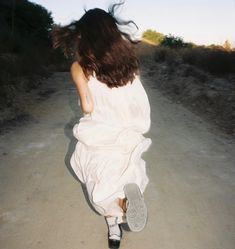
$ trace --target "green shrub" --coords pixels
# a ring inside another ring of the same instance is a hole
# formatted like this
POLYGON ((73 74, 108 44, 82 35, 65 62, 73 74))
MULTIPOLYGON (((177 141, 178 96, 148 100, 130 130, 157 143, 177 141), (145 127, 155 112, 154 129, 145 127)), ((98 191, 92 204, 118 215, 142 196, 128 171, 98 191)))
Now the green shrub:
POLYGON ((50 75, 49 67, 53 62, 56 66, 65 62, 65 59, 58 50, 53 50, 51 42, 50 32, 53 24, 53 20, 50 12, 40 5, 24 0, 15 1, 14 7, 12 1, 1 1, 0 4, 0 57, 0 83, 1 87, 0 94, 0 108, 14 105, 15 97, 19 92, 30 91, 30 89, 36 88, 40 83, 40 78, 47 77, 50 75))
POLYGON ((163 39, 164 39, 164 35, 163 34, 158 32, 154 30, 149 29, 145 31, 142 36, 143 38, 152 42, 156 44, 160 44, 163 39))
POLYGON ((161 41, 160 45, 165 46, 172 48, 175 48, 190 47, 194 45, 191 43, 185 43, 181 37, 174 36, 170 34, 166 36, 165 36, 163 40, 161 41))

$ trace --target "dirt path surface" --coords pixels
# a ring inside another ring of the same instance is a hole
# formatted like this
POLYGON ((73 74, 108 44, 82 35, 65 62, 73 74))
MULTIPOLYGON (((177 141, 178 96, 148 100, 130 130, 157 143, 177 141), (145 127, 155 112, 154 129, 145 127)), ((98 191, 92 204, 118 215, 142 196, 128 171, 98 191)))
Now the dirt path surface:
MULTIPOLYGON (((143 153, 143 158, 146 162, 150 182, 145 193, 145 198, 149 213, 149 218, 147 226, 141 233, 124 232, 121 248, 132 249, 233 249, 235 244, 234 232, 235 228, 235 149, 234 140, 222 134, 199 117, 187 110, 180 104, 173 103, 159 92, 147 76, 143 76, 142 81, 150 100, 152 120, 151 131, 144 136, 152 138, 153 144, 147 153, 143 153)), ((46 99, 29 108, 31 120, 13 128, 1 136, 0 151, 0 248, 5 249, 82 249, 107 248, 107 229, 103 218, 92 211, 87 203, 80 185, 73 175, 69 165, 69 159, 74 148, 75 141, 72 137, 72 127, 81 115, 77 102, 77 96, 68 73, 56 73, 44 87, 44 92, 51 93, 46 99)))

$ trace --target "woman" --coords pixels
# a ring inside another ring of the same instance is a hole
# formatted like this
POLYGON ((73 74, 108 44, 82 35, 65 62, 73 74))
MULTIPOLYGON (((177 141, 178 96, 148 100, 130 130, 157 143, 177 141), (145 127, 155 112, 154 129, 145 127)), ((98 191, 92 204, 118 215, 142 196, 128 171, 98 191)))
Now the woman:
POLYGON ((71 74, 79 95, 83 115, 73 129, 73 134, 78 140, 70 162, 73 169, 81 182, 85 184, 91 204, 105 218, 108 225, 108 236, 109 248, 119 248, 122 236, 121 223, 126 221, 132 231, 141 231, 145 226, 147 218, 147 209, 144 202, 143 193, 149 180, 146 174, 145 162, 141 157, 142 153, 148 149, 152 142, 151 138, 146 138, 142 135, 150 130, 150 107, 148 98, 139 77, 138 60, 134 52, 133 46, 134 42, 128 34, 120 30, 119 26, 134 23, 130 21, 121 21, 114 17, 115 8, 121 4, 114 4, 108 12, 97 8, 87 11, 78 21, 74 21, 67 26, 54 28, 53 33, 53 42, 54 48, 61 47, 66 55, 72 54, 75 58, 71 66, 71 74))

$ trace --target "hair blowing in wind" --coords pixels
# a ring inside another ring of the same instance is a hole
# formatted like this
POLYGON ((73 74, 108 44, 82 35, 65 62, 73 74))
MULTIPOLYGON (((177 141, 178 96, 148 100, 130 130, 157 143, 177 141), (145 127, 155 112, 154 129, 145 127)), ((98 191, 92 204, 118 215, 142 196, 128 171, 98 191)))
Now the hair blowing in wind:
POLYGON ((133 40, 128 33, 124 32, 118 26, 125 25, 132 23, 138 28, 133 21, 124 21, 114 17, 114 13, 117 8, 125 2, 114 4, 109 8, 108 12, 98 8, 88 10, 78 21, 74 21, 64 27, 58 26, 54 27, 52 31, 53 45, 54 48, 61 48, 65 56, 72 56, 81 66, 87 78, 95 73, 96 78, 111 88, 125 85, 129 82, 133 82, 136 74, 139 74, 138 69, 139 63, 133 48, 133 44, 137 43, 138 41, 133 40))

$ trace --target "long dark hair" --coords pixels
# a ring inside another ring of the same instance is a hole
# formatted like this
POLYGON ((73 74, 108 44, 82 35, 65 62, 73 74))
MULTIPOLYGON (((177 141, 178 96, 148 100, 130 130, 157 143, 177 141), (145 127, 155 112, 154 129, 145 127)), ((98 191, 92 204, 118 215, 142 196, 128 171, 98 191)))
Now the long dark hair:
POLYGON ((114 4, 109 8, 108 12, 98 8, 88 10, 78 21, 74 21, 65 26, 55 26, 52 31, 53 48, 57 48, 60 47, 67 58, 70 54, 81 66, 86 77, 88 78, 95 73, 96 78, 111 88, 114 87, 124 86, 129 82, 133 82, 135 75, 139 74, 139 63, 134 50, 133 45, 140 41, 132 39, 130 35, 119 28, 120 25, 128 25, 132 23, 138 28, 136 24, 132 21, 126 21, 120 20, 114 17, 114 13, 116 8, 125 2, 114 4))

